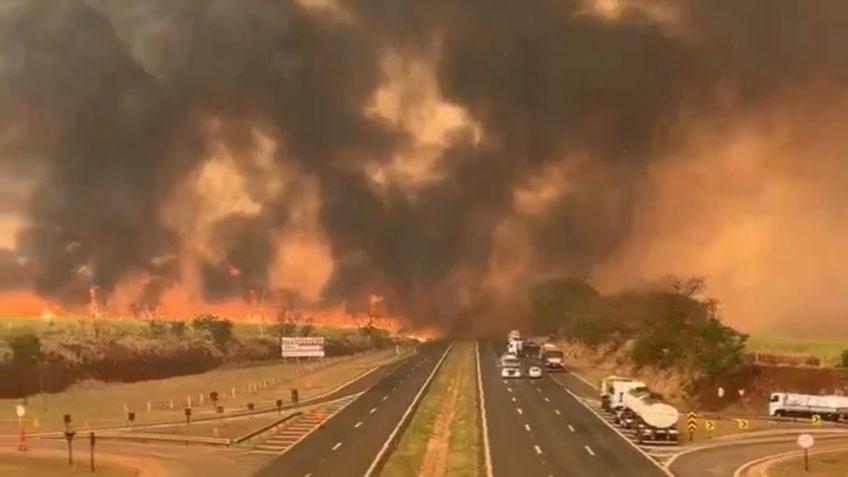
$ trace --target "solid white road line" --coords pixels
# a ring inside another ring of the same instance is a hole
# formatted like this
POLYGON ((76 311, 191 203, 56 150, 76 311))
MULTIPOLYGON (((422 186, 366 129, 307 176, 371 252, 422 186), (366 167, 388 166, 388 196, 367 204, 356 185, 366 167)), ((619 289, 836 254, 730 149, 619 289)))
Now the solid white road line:
POLYGON ((602 416, 582 400, 562 383, 552 377, 551 379, 555 382, 576 401, 596 417, 605 425, 621 437, 624 441, 635 449, 646 458, 649 462, 655 466, 668 477, 674 477, 674 475, 665 467, 655 460, 644 450, 620 432, 602 416))
POLYGON ((589 454, 593 456, 595 456, 595 454, 591 448, 587 445, 584 446, 584 447, 589 454))
POLYGON ((354 427, 356 428, 360 427, 363 423, 360 421, 361 422, 357 422, 354 427))
POLYGON ((485 407, 485 398, 482 381, 481 365, 479 345, 479 341, 475 341, 476 361, 478 388, 480 412, 482 420, 482 428, 484 452, 484 464, 486 477, 493 477, 491 455, 488 431, 487 419, 485 407))
POLYGON ((332 451, 334 451, 341 447, 342 443, 341 442, 337 442, 332 448, 332 451))
POLYGON ((568 427, 571 432, 574 433, 576 432, 573 426, 569 424, 568 427))
POLYGON ((542 450, 541 449, 538 445, 534 445, 534 448, 537 454, 541 455, 542 454, 542 450))

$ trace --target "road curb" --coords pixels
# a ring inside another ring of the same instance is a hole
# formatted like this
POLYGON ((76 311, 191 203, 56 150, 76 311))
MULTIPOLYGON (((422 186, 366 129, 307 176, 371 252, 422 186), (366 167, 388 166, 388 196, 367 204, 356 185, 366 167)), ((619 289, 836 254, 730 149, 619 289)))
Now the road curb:
POLYGON ((389 452, 397 443, 404 429, 408 426, 411 416, 418 407, 424 395, 452 348, 454 343, 451 343, 446 349, 440 359, 427 379, 422 385, 406 412, 403 415, 395 428, 390 435, 366 472, 364 477, 374 477, 377 473, 384 465, 391 453, 389 452))

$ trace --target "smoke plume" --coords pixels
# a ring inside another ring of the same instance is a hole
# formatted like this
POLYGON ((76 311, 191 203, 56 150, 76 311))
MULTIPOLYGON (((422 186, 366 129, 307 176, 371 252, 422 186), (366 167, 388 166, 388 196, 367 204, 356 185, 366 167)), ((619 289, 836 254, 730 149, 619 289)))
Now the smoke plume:
POLYGON ((2 0, 0 16, 0 288, 33 291, 47 301, 74 308, 90 301, 93 288, 100 303, 126 303, 135 311, 167 306, 176 295, 200 304, 259 300, 365 307, 372 293, 384 296, 386 307, 414 322, 450 324, 476 314, 520 317, 521 298, 528 282, 555 273, 588 278, 607 288, 630 286, 671 273, 703 275, 733 322, 751 327, 791 327, 812 317, 837 322, 842 304, 826 300, 841 293, 844 274, 837 266, 848 231, 844 223, 844 121, 847 117, 848 7, 843 1, 756 0, 491 0, 484 5, 468 0, 309 0, 268 2, 259 0, 2 0))

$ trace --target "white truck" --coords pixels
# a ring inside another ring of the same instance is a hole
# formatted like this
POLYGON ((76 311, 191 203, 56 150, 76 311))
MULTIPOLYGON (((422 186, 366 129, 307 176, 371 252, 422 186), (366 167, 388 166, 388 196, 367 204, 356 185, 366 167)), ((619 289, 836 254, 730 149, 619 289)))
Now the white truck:
POLYGON ((551 343, 545 343, 539 350, 538 359, 544 367, 550 370, 556 369, 560 370, 564 370, 564 353, 551 343))
POLYGON ((642 443, 647 441, 675 443, 679 442, 679 433, 677 429, 679 414, 678 410, 672 406, 661 401, 659 396, 648 391, 634 389, 624 394, 620 421, 625 427, 635 430, 635 435, 638 442, 642 443))
POLYGON ((644 382, 627 377, 615 376, 608 376, 602 379, 600 389, 601 405, 605 410, 616 413, 624 406, 624 396, 632 390, 647 391, 647 386, 644 382))
POLYGON ((508 338, 508 341, 516 340, 520 340, 521 339, 521 335, 519 330, 511 330, 508 335, 507 340, 508 338))
POLYGON ((769 401, 769 415, 780 417, 803 417, 807 418, 817 414, 824 420, 840 421, 848 419, 848 397, 835 395, 813 395, 789 393, 771 393, 769 401))

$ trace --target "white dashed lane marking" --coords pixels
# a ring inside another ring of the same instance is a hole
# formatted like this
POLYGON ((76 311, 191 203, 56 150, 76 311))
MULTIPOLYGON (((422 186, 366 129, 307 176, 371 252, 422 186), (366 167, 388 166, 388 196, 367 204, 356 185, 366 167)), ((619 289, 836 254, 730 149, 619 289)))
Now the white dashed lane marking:
POLYGON ((518 415, 519 414, 523 414, 523 410, 521 408, 517 408, 518 415))
POLYGON ((593 456, 595 456, 595 454, 591 448, 588 445, 584 446, 584 447, 589 454, 593 456))
POLYGON ((544 399, 546 402, 550 402, 549 398, 548 397, 544 397, 544 399))
POLYGON ((534 448, 537 454, 541 455, 542 453, 542 452, 541 448, 537 445, 535 445, 534 448))
POLYGON ((357 422, 354 427, 356 428, 360 427, 363 423, 360 421, 361 422, 357 422))
POLYGON ((517 402, 517 399, 515 397, 511 397, 512 402, 517 402))
POLYGON ((555 413, 558 415, 561 415, 561 412, 557 409, 555 409, 555 413))
POLYGON ((526 431, 530 432, 531 428, 529 424, 525 424, 524 426, 526 430, 526 431))
POLYGON ((575 432, 575 430, 573 426, 569 424, 568 426, 569 430, 573 433, 575 432))
POLYGON ((371 414, 375 413, 376 412, 376 408, 372 408, 369 412, 371 414))
POLYGON ((332 448, 333 451, 337 450, 342 444, 341 442, 337 442, 332 448))

